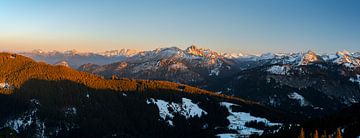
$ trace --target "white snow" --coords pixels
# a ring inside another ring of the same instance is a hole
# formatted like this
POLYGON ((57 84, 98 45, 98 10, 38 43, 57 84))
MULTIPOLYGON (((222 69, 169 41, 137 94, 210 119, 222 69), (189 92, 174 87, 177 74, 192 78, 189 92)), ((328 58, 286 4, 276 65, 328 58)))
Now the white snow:
POLYGON ((308 104, 304 97, 296 92, 291 92, 293 93, 288 94, 288 97, 293 100, 297 100, 301 106, 307 106, 308 104))
MULTIPOLYGON (((43 137, 44 136, 45 126, 44 122, 41 122, 39 118, 38 118, 36 114, 38 111, 39 110, 35 107, 35 108, 29 110, 16 117, 13 119, 7 121, 4 125, 4 127, 9 127, 19 133, 21 129, 22 130, 23 130, 29 127, 34 124, 35 124, 36 130, 37 130, 37 134, 39 137, 43 137)), ((31 99, 30 101, 34 106, 39 106, 40 104, 40 102, 39 101, 35 99, 31 99)))
POLYGON ((188 119, 189 118, 191 118, 196 116, 201 117, 203 113, 204 114, 205 114, 206 116, 207 112, 203 110, 196 104, 192 102, 192 100, 186 98, 182 98, 182 107, 183 111, 180 113, 183 115, 188 119))
POLYGON ((288 70, 290 70, 288 68, 284 66, 274 65, 275 66, 271 66, 267 71, 267 72, 278 75, 284 75, 288 74, 288 70))
POLYGON ((180 62, 178 63, 176 63, 169 66, 169 70, 186 70, 188 67, 182 63, 180 62))
POLYGON ((256 133, 261 135, 263 132, 263 130, 247 127, 245 125, 246 122, 255 121, 259 122, 263 122, 268 126, 280 126, 283 124, 279 123, 272 123, 266 119, 264 118, 256 117, 249 114, 251 113, 239 112, 233 112, 231 108, 231 106, 240 106, 235 104, 226 102, 221 102, 220 104, 221 106, 225 106, 230 114, 227 118, 228 119, 230 123, 227 129, 239 131, 237 132, 240 133, 235 135, 231 134, 220 134, 220 136, 237 136, 235 137, 242 136, 248 136, 256 133))
POLYGON ((67 67, 70 67, 68 62, 66 61, 60 61, 54 64, 55 65, 67 67))
POLYGON ((138 50, 132 49, 122 49, 118 50, 114 50, 106 51, 98 54, 109 57, 120 56, 130 57, 135 55, 141 52, 143 52, 138 50))
POLYGON ((9 127, 13 129, 17 132, 19 132, 20 129, 22 129, 26 128, 32 124, 35 119, 34 120, 35 114, 37 111, 36 109, 25 113, 19 117, 15 119, 7 121, 4 126, 7 127, 9 127))
POLYGON ((218 76, 220 73, 220 68, 221 68, 223 63, 222 62, 218 62, 218 64, 216 64, 214 68, 210 70, 209 76, 215 76, 213 75, 218 76))
POLYGON ((339 57, 335 54, 324 54, 326 55, 322 55, 322 58, 326 61, 332 61, 336 59, 337 58, 339 57))
POLYGON ((77 114, 77 109, 74 107, 70 107, 66 109, 65 112, 65 116, 72 116, 77 114))
POLYGON ((301 59, 301 60, 298 65, 308 65, 308 64, 319 60, 317 56, 314 52, 310 51, 308 51, 308 52, 304 54, 304 55, 301 59))
POLYGON ((356 75, 356 78, 352 78, 348 79, 352 82, 357 83, 360 85, 360 75, 356 75))
POLYGON ((156 104, 159 110, 159 114, 161 118, 167 122, 168 122, 169 125, 173 126, 173 122, 170 120, 174 117, 173 113, 178 113, 185 117, 187 119, 195 117, 200 117, 207 114, 207 112, 202 109, 196 104, 192 102, 192 100, 186 98, 182 98, 182 103, 170 103, 166 101, 158 99, 156 100, 152 98, 151 99, 146 101, 147 104, 151 104, 152 103, 156 104))
POLYGON ((357 66, 360 66, 360 64, 359 60, 355 58, 352 56, 351 55, 348 51, 344 50, 345 51, 340 51, 336 53, 337 58, 334 60, 332 61, 335 63, 340 64, 344 66, 349 68, 353 68, 357 66))
POLYGON ((276 55, 273 53, 265 53, 260 56, 260 60, 271 59, 275 58, 276 55))
POLYGON ((223 57, 231 59, 236 59, 244 56, 244 54, 242 53, 226 53, 222 54, 223 57))
POLYGON ((210 71, 209 77, 210 76, 215 76, 213 75, 218 76, 220 72, 219 69, 220 68, 216 68, 211 70, 210 71))
POLYGON ((238 134, 217 134, 216 136, 220 138, 238 138, 238 134))

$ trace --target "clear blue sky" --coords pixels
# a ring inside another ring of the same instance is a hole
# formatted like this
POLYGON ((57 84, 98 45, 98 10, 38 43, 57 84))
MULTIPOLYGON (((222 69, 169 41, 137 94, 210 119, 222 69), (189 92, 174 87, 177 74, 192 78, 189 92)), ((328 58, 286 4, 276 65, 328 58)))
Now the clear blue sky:
POLYGON ((129 48, 142 49, 146 50, 161 47, 176 46, 184 48, 192 44, 224 52, 245 52, 249 53, 260 52, 286 52, 305 51, 310 49, 320 52, 332 52, 345 49, 355 51, 360 51, 360 1, 354 0, 127 0, 21 0, 0 0, 0 50, 26 50, 37 49, 54 50, 77 49, 81 51, 90 51, 129 48))

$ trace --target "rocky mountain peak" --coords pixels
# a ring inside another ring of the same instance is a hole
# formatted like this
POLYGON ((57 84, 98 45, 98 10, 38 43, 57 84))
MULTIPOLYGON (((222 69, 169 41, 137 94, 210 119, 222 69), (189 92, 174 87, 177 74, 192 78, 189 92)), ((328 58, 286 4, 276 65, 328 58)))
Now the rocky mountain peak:
POLYGON ((305 53, 300 62, 299 65, 306 65, 310 63, 316 62, 322 59, 312 51, 310 50, 306 53, 305 53))
POLYGON ((345 51, 339 51, 335 54, 339 57, 338 58, 336 61, 336 62, 341 63, 350 63, 351 61, 350 53, 348 51, 344 50, 345 51))
POLYGON ((197 47, 198 46, 192 45, 186 49, 186 52, 193 55, 198 56, 204 56, 204 55, 203 51, 197 48, 197 47))

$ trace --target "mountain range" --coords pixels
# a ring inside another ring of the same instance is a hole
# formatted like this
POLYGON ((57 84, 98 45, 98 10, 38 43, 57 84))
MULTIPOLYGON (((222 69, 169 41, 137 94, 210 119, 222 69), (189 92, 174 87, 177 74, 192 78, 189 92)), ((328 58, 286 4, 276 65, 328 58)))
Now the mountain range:
MULTIPOLYGON (((40 81, 40 83, 61 89, 53 91, 61 93, 64 85, 66 91, 77 93, 71 88, 82 84, 81 89, 95 89, 90 91, 97 91, 99 86, 107 91, 117 91, 118 83, 110 84, 104 82, 135 82, 136 89, 126 90, 140 92, 137 96, 148 104, 153 104, 157 106, 160 113, 160 118, 169 126, 179 126, 175 128, 185 131, 184 136, 191 136, 195 133, 204 136, 245 136, 253 136, 260 135, 268 137, 293 136, 294 132, 298 133, 301 126, 306 128, 306 133, 311 134, 319 128, 335 135, 337 127, 345 130, 350 137, 360 135, 356 128, 359 124, 359 118, 353 117, 347 118, 338 114, 343 111, 350 112, 356 111, 360 100, 360 52, 339 51, 333 54, 317 54, 312 51, 305 52, 280 54, 268 53, 257 55, 233 54, 222 54, 209 49, 203 49, 193 45, 183 50, 177 47, 161 48, 149 51, 124 50, 118 50, 101 53, 79 53, 74 50, 63 52, 48 52, 36 51, 24 53, 19 53, 16 57, 28 56, 40 62, 30 61, 45 67, 71 71, 96 78, 89 80, 102 82, 107 88, 97 83, 90 83, 84 80, 79 84, 78 79, 85 76, 73 75, 75 79, 63 82, 58 80, 69 80, 61 77, 54 80, 46 78, 44 82, 40 81), (205 113, 210 115, 210 109, 206 109, 199 103, 214 103, 208 108, 221 109, 216 105, 221 105, 223 114, 215 117, 228 119, 229 123, 227 129, 203 129, 207 132, 199 132, 198 128, 190 128, 197 131, 183 130, 184 124, 176 125, 178 121, 170 120, 176 113, 188 119, 182 105, 190 104, 198 111, 196 115, 201 118, 205 113), (255 122, 255 127, 243 130, 242 127, 252 125, 251 121, 232 124, 231 120, 238 121, 242 118, 250 118, 265 123, 267 127, 260 127, 260 124, 255 122), (170 84, 175 86, 167 89, 173 91, 174 98, 165 96, 160 89, 165 84, 170 84), (198 92, 185 92, 189 88, 206 92, 205 100, 199 101, 204 94, 196 96, 198 92), (322 120, 329 120, 329 127, 321 125, 322 120), (149 96, 146 92, 157 91, 156 96, 149 96), (241 116, 250 112, 250 117, 241 116), (159 87, 149 87, 148 83, 159 87), (198 102, 192 104, 188 100, 198 102), (333 118, 343 118, 337 121, 333 118), (184 98, 183 92, 188 93, 184 98), (287 124, 294 124, 290 128, 287 124), (276 130, 272 126, 279 126, 276 130), (233 107, 235 103, 239 107, 233 107), (241 126, 238 130, 236 126, 241 126), (73 80, 77 83, 72 84, 73 80)), ((9 91, 17 91, 22 84, 14 83, 9 91)), ((66 131, 66 135, 78 134, 78 132, 66 131)), ((42 76, 48 73, 43 73, 29 76, 42 76)), ((23 64, 14 69, 27 65, 32 69, 31 65, 23 64)), ((158 130, 150 130, 145 133, 152 133, 158 130)), ((103 132, 97 136, 103 136, 108 132, 103 132)), ((122 136, 135 136, 130 133, 122 136)), ((104 103, 97 104, 110 104, 101 99, 104 103)), ((54 71, 48 74, 58 74, 54 71)), ((16 58, 10 56, 10 60, 16 58)), ((84 132, 81 129, 75 131, 84 132)), ((121 129, 122 133, 127 131, 121 129)), ((19 134, 27 134, 23 132, 19 134)))
POLYGON ((33 60, 20 55, 7 53, 0 53, 0 81, 7 86, 0 88, 0 105, 2 109, 0 115, 0 135, 6 137, 180 137, 190 137, 241 136, 260 135, 275 132, 282 128, 284 123, 289 121, 282 118, 290 118, 288 114, 251 101, 212 92, 181 84, 164 81, 126 79, 110 80, 62 66, 55 66, 33 60), (262 127, 256 127, 258 123, 263 123, 262 127), (248 124, 255 121, 255 124, 248 124))
POLYGON ((294 110, 294 112, 300 112, 307 116, 320 115, 335 111, 359 102, 360 98, 359 90, 360 58, 360 52, 351 53, 345 50, 331 54, 317 54, 313 52, 280 54, 266 53, 258 56, 254 55, 236 54, 221 54, 209 49, 203 49, 193 45, 183 50, 177 47, 161 48, 150 51, 120 50, 116 51, 96 54, 90 53, 78 53, 74 51, 61 52, 32 52, 23 54, 31 57, 39 61, 44 61, 50 64, 69 66, 80 71, 86 72, 104 77, 105 79, 124 78, 155 80, 162 80, 185 84, 224 94, 240 97, 255 101, 284 110, 294 110), (299 108, 294 108, 288 105, 294 105, 299 108), (323 99, 320 103, 317 99, 323 99))

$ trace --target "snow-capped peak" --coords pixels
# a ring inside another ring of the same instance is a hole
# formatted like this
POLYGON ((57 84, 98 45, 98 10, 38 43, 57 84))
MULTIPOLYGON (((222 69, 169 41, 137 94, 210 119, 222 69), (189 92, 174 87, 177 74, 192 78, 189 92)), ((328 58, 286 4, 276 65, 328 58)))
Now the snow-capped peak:
POLYGON ((341 64, 342 63, 350 63, 351 61, 350 53, 348 51, 344 50, 345 51, 340 51, 335 54, 338 56, 338 57, 339 58, 334 61, 341 64))
POLYGON ((344 65, 348 67, 350 67, 359 66, 360 64, 360 60, 355 58, 351 56, 350 52, 349 52, 345 50, 344 51, 340 51, 336 53, 337 58, 333 61, 335 63, 344 65))
POLYGON ((320 59, 321 58, 312 51, 310 50, 306 53, 305 53, 300 62, 299 65, 308 65, 310 63, 316 62, 320 60, 320 59))
POLYGON ((70 67, 67 61, 60 61, 56 63, 53 65, 65 66, 66 67, 70 67))
POLYGON ((263 53, 265 54, 261 54, 260 59, 271 59, 275 58, 276 55, 273 53, 263 53))
POLYGON ((202 54, 204 54, 201 50, 196 47, 198 46, 192 45, 186 49, 186 52, 193 55, 198 56, 205 56, 202 54))
POLYGON ((74 50, 69 50, 64 52, 64 54, 71 55, 77 54, 79 52, 77 50, 73 49, 74 50))
POLYGON ((217 54, 219 53, 213 51, 209 49, 197 48, 197 46, 193 45, 192 45, 186 49, 185 52, 192 55, 201 57, 210 58, 216 58, 221 55, 217 54))
POLYGON ((141 52, 140 50, 130 49, 122 49, 118 50, 114 50, 106 51, 102 53, 99 54, 109 57, 116 56, 121 56, 130 57, 137 54, 141 52))
POLYGON ((40 49, 36 49, 32 51, 32 53, 39 54, 45 53, 44 52, 44 51, 40 49))
POLYGON ((231 59, 236 59, 244 56, 244 54, 242 53, 226 53, 222 54, 223 57, 231 59))

